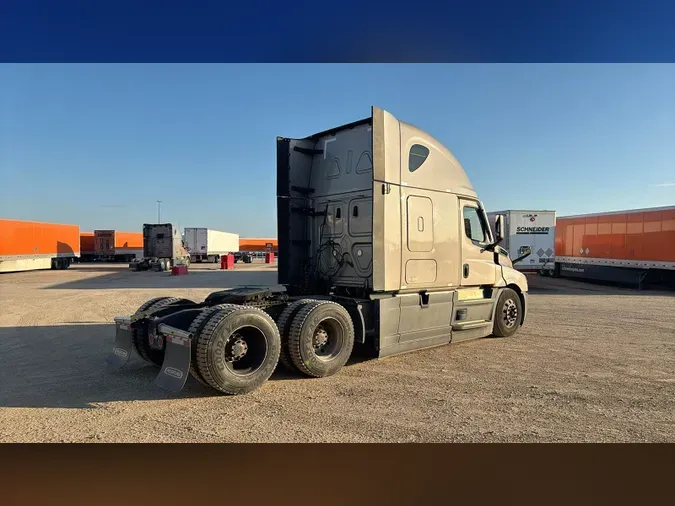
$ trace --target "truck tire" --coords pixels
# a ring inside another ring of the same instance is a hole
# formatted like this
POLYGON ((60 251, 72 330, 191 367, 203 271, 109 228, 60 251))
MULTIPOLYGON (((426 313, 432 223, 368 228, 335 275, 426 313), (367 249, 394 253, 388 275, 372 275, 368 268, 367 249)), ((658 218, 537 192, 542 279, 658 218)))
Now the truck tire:
POLYGON ((346 363, 350 357, 353 349, 355 337, 353 322, 347 310, 341 305, 331 301, 314 301, 301 307, 292 322, 289 334, 288 345, 291 359, 296 368, 305 375, 312 377, 326 377, 337 373, 346 363))
POLYGON ((516 333, 522 319, 522 303, 517 293, 513 289, 507 288, 502 291, 499 297, 496 305, 493 331, 493 335, 497 337, 510 337, 516 333))
POLYGON ((280 361, 287 369, 292 371, 297 370, 291 358, 288 345, 288 339, 291 325, 294 318, 300 309, 306 304, 314 301, 314 299, 302 299, 293 302, 284 309, 277 320, 277 326, 279 330, 281 339, 281 344, 280 361))
POLYGON ((196 345, 197 351, 197 368, 203 379, 213 388, 221 392, 232 395, 240 395, 249 393, 260 387, 273 373, 278 363, 281 343, 278 329, 273 319, 266 313, 258 308, 247 306, 236 306, 219 310, 210 318, 198 337, 196 345))
POLYGON ((191 354, 190 373, 198 382, 207 387, 211 388, 211 385, 203 379, 196 366, 197 355, 196 354, 196 344, 202 330, 210 318, 219 310, 237 306, 233 304, 221 304, 203 309, 190 325, 188 331, 194 335, 191 348, 191 354))
MULTIPOLYGON (((133 345, 140 356, 147 362, 159 367, 163 364, 165 350, 158 350, 151 348, 146 337, 145 329, 135 329, 132 333, 133 345)), ((140 306, 136 313, 158 308, 179 302, 194 302, 187 299, 171 297, 159 297, 150 300, 140 306)))

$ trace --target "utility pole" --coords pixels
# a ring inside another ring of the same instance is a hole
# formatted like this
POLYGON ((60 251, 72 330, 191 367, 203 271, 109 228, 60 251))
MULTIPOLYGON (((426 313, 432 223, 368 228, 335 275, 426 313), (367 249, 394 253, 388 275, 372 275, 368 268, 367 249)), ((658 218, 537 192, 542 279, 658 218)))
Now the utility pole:
POLYGON ((161 223, 161 205, 162 201, 161 200, 157 200, 158 206, 158 224, 161 223))

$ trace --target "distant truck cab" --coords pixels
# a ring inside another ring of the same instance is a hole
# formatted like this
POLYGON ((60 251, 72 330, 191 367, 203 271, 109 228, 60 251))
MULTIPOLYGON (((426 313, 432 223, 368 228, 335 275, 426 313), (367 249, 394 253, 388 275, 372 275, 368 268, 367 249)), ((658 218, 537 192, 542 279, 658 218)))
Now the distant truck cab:
POLYGON ((184 246, 181 235, 177 227, 169 223, 165 224, 143 224, 143 253, 142 257, 137 257, 130 262, 129 268, 134 271, 143 271, 147 270, 162 271, 169 271, 174 265, 190 265, 190 255, 184 246))
POLYGON ((348 360, 356 343, 362 344, 379 357, 491 335, 512 336, 523 325, 527 311, 528 284, 524 275, 513 268, 507 252, 498 245, 504 238, 504 216, 496 216, 494 237, 485 211, 463 168, 446 147, 422 129, 398 120, 386 111, 373 107, 371 117, 301 139, 277 138, 278 273, 283 292, 261 287, 244 287, 212 293, 202 302, 165 297, 149 301, 130 317, 117 318, 116 348, 108 358, 109 365, 119 368, 126 364, 132 348, 161 368, 156 383, 171 391, 182 389, 189 371, 200 382, 226 394, 242 394, 254 390, 267 380, 279 362, 312 378, 336 374, 348 360))

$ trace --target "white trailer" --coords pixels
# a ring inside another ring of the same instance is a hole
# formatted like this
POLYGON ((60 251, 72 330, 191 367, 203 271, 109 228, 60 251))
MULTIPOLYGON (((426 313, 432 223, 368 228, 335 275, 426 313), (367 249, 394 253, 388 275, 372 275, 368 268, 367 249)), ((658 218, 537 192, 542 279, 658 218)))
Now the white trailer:
POLYGON ((514 264, 514 268, 523 271, 540 271, 545 268, 551 270, 555 261, 555 240, 556 212, 548 210, 507 210, 487 213, 493 232, 495 228, 495 220, 498 215, 504 215, 504 242, 499 245, 508 250, 510 258, 515 259, 523 255, 527 246, 531 247, 531 254, 514 264))
POLYGON ((219 262, 221 256, 239 251, 239 235, 205 228, 189 227, 184 229, 184 238, 185 246, 190 255, 192 262, 219 262))

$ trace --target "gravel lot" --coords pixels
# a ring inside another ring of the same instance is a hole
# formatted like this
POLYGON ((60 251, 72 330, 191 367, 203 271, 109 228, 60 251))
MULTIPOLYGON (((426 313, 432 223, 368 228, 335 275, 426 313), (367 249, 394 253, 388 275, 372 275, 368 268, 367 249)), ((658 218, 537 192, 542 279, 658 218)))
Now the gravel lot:
POLYGON ((151 384, 157 370, 135 357, 122 372, 106 372, 103 361, 114 340, 113 316, 130 314, 148 298, 165 295, 201 299, 215 289, 245 284, 276 284, 275 266, 237 264, 236 271, 219 271, 215 265, 194 265, 189 276, 173 276, 163 273, 130 273, 124 265, 75 266, 66 271, 43 271, 0 275, 0 442, 15 442, 535 442, 576 441, 619 442, 675 442, 675 295, 667 292, 639 292, 544 278, 531 277, 530 319, 515 338, 482 339, 375 361, 356 360, 334 377, 316 380, 279 372, 257 392, 240 398, 215 395, 190 378, 182 393, 166 394, 151 384))

